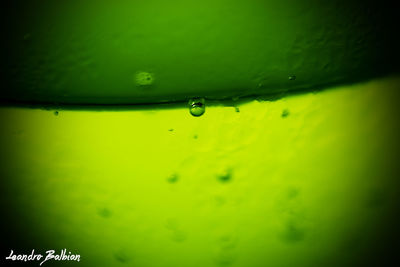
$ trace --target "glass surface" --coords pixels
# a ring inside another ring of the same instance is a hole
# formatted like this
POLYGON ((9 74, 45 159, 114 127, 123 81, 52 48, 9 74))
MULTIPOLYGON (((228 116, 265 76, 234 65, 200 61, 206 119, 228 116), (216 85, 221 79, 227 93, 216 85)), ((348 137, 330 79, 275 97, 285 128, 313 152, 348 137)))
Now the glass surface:
POLYGON ((230 267, 316 267, 393 266, 399 250, 399 162, 400 141, 398 105, 400 86, 396 9, 384 1, 207 0, 79 1, 15 1, 0 7, 4 36, 1 65, 0 108, 0 228, 1 266, 39 266, 39 261, 19 262, 5 259, 13 249, 14 254, 44 253, 50 249, 80 254, 80 262, 50 260, 41 266, 230 267))

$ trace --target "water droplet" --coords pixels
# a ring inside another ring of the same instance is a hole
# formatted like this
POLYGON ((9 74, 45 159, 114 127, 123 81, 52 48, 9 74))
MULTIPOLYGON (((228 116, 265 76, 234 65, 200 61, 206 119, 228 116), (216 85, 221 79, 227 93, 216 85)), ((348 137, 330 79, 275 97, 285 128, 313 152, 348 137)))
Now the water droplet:
POLYGON ((59 115, 59 112, 58 111, 54 111, 54 115, 57 116, 59 115))
POLYGON ((140 86, 147 86, 153 84, 154 80, 154 75, 152 73, 146 72, 138 72, 135 77, 136 84, 140 86))
POLYGON ((171 129, 169 129, 167 130, 171 132, 175 130, 173 128, 169 128, 171 129))
POLYGON ((296 76, 294 75, 292 75, 287 78, 290 80, 295 80, 296 78, 296 76))
POLYGON ((189 108, 190 112, 192 115, 197 117, 203 115, 205 111, 205 99, 203 98, 192 98, 194 99, 190 99, 188 105, 189 103, 189 108))

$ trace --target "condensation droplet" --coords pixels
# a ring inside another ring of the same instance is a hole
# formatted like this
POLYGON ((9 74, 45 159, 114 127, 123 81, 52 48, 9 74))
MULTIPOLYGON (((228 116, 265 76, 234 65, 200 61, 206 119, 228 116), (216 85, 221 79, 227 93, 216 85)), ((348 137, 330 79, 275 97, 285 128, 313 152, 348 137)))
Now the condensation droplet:
POLYGON ((188 105, 189 103, 189 108, 190 112, 192 115, 197 117, 203 115, 205 111, 205 99, 203 98, 192 98, 194 99, 190 99, 188 105))

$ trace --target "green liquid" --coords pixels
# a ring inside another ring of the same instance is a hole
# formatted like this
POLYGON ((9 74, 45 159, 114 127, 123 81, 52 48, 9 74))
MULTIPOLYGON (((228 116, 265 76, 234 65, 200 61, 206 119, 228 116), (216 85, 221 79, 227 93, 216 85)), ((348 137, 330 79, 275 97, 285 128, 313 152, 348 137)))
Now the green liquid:
MULTIPOLYGON (((399 127, 395 122, 399 114, 397 103, 400 80, 394 77, 362 84, 289 97, 274 101, 254 101, 241 104, 239 113, 234 107, 210 106, 202 117, 192 117, 186 107, 160 110, 108 111, 59 110, 58 117, 52 111, 22 108, 0 108, 1 142, 2 197, 6 202, 6 216, 2 219, 9 237, 6 249, 15 248, 19 253, 30 252, 33 247, 42 254, 47 249, 66 249, 81 256, 81 266, 275 266, 363 266, 385 265, 393 256, 397 234, 398 173, 399 127)), ((65 266, 65 262, 52 262, 57 266, 65 266)))

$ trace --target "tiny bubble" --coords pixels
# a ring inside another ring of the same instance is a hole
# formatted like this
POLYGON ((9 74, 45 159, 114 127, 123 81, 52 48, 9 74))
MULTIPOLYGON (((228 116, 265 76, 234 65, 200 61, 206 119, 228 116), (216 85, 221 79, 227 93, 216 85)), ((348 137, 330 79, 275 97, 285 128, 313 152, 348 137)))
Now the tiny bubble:
POLYGON ((106 208, 102 208, 98 210, 98 215, 104 218, 108 218, 112 216, 112 214, 111 210, 110 210, 106 208))
POLYGON ((174 174, 170 175, 167 179, 168 182, 172 184, 172 183, 176 183, 179 179, 179 176, 177 174, 174 174))
POLYGON ((284 109, 282 112, 281 117, 284 118, 288 117, 290 114, 289 110, 288 109, 284 109))
POLYGON ((222 170, 222 171, 218 173, 217 178, 221 183, 225 183, 231 181, 232 177, 232 170, 230 169, 226 169, 222 170))

